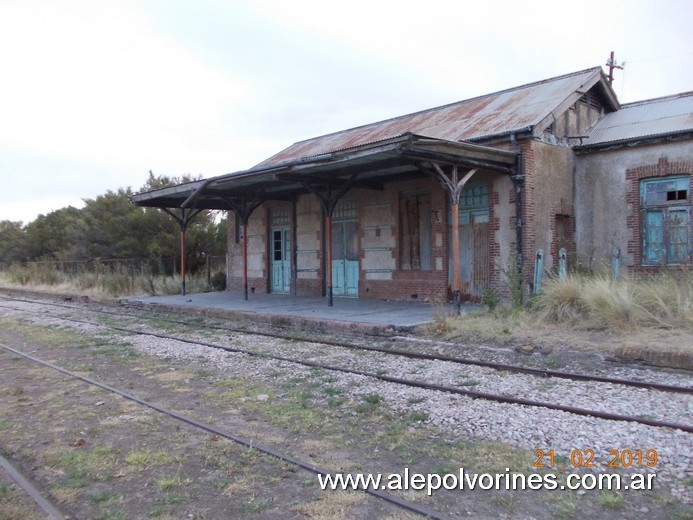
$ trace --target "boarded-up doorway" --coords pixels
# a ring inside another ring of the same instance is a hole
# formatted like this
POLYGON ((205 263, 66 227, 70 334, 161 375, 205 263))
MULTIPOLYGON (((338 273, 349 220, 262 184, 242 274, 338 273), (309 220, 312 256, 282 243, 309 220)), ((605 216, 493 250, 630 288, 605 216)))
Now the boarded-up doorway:
MULTIPOLYGON (((490 279, 489 226, 489 215, 488 184, 484 182, 470 182, 462 191, 460 198, 458 214, 459 228, 460 269, 461 285, 460 292, 462 300, 479 300, 488 288, 490 279)), ((450 280, 452 280, 452 251, 450 251, 450 280)))

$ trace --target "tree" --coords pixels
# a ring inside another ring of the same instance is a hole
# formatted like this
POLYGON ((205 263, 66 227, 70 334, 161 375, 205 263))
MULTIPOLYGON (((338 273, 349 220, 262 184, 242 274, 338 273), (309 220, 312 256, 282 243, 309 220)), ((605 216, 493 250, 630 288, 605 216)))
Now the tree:
POLYGON ((142 258, 147 256, 146 242, 150 232, 146 227, 142 209, 131 204, 129 200, 131 193, 130 189, 121 189, 116 192, 110 191, 93 199, 84 199, 85 207, 82 211, 85 227, 85 247, 90 257, 107 260, 119 258, 142 258))
MULTIPOLYGON (((7 262, 44 259, 59 260, 88 260, 98 258, 104 260, 127 259, 148 259, 165 268, 164 272, 170 271, 180 255, 179 226, 173 218, 161 209, 139 207, 131 203, 132 190, 128 187, 110 191, 93 199, 84 199, 85 206, 82 210, 71 207, 64 208, 39 217, 22 229, 21 223, 6 221, 0 222, 0 261, 7 262)), ((188 266, 192 270, 204 264, 207 255, 222 255, 225 250, 225 220, 218 221, 218 212, 202 211, 189 225, 187 231, 188 266)), ((148 191, 198 180, 190 176, 176 177, 156 176, 151 172, 141 191, 148 191)))
POLYGON ((27 258, 28 253, 27 249, 26 236, 22 228, 22 223, 5 220, 0 222, 0 262, 6 264, 10 264, 24 260, 27 258))
MULTIPOLYGON (((199 213, 188 226, 186 232, 186 265, 191 272, 204 265, 206 261, 206 256, 213 255, 224 255, 226 250, 226 219, 219 219, 219 212, 206 210, 199 213)), ((180 228, 178 224, 172 217, 162 210, 155 208, 146 208, 145 212, 149 229, 157 231, 150 237, 149 254, 161 257, 178 258, 180 254, 180 228)), ((194 178, 188 175, 179 178, 175 177, 155 176, 150 170, 148 180, 140 191, 150 191, 170 186, 199 181, 201 178, 194 178)))
POLYGON ((40 215, 25 227, 27 250, 27 259, 51 259, 66 260, 83 259, 86 253, 84 246, 84 225, 80 210, 69 206, 44 215, 40 215))

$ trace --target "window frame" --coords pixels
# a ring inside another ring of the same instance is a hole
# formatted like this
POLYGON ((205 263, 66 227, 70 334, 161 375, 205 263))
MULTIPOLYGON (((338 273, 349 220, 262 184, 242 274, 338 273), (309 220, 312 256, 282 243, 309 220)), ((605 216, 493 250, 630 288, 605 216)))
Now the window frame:
POLYGON ((642 254, 641 255, 641 265, 645 267, 652 266, 662 267, 686 265, 691 263, 691 238, 690 209, 691 205, 690 176, 668 176, 663 177, 644 179, 640 180, 640 217, 642 254), (684 238, 675 241, 678 236, 684 238), (683 215, 682 219, 677 215, 683 215))

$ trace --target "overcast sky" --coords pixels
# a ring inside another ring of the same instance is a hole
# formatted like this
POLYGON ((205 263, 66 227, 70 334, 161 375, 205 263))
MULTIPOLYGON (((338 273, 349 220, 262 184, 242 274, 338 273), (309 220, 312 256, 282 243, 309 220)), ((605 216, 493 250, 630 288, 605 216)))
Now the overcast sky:
POLYGON ((626 70, 617 72, 614 87, 621 102, 631 102, 693 90, 693 4, 690 0, 560 1, 367 0, 332 1, 282 0, 0 0, 0 220, 27 221, 69 205, 83 207, 82 201, 125 186, 139 191, 151 170, 156 174, 213 176, 247 169, 296 141, 604 64, 612 49, 626 70))

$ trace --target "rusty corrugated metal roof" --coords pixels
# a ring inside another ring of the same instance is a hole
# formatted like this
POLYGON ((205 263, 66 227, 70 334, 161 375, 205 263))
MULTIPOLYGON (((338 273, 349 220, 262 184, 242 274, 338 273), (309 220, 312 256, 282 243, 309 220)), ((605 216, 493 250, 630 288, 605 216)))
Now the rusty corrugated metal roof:
POLYGON ((560 105, 577 92, 585 91, 603 76, 600 66, 578 72, 419 112, 298 142, 257 165, 263 167, 337 151, 379 141, 408 133, 452 141, 475 140, 530 129, 548 116, 560 105))
POLYGON ((590 133, 588 138, 583 141, 581 148, 591 146, 680 133, 693 130, 693 91, 680 94, 622 105, 620 110, 606 115, 595 127, 590 133))
POLYGON ((517 152, 466 142, 447 141, 409 134, 401 136, 326 154, 284 162, 278 166, 256 167, 251 169, 139 193, 132 195, 131 202, 141 206, 168 208, 195 208, 233 210, 254 201, 275 200, 285 200, 298 194, 311 192, 306 183, 313 187, 334 188, 348 183, 358 188, 359 184, 376 190, 385 182, 413 175, 423 175, 417 164, 430 160, 435 161, 442 157, 445 161, 467 168, 479 168, 502 174, 512 174, 517 163, 517 152))

